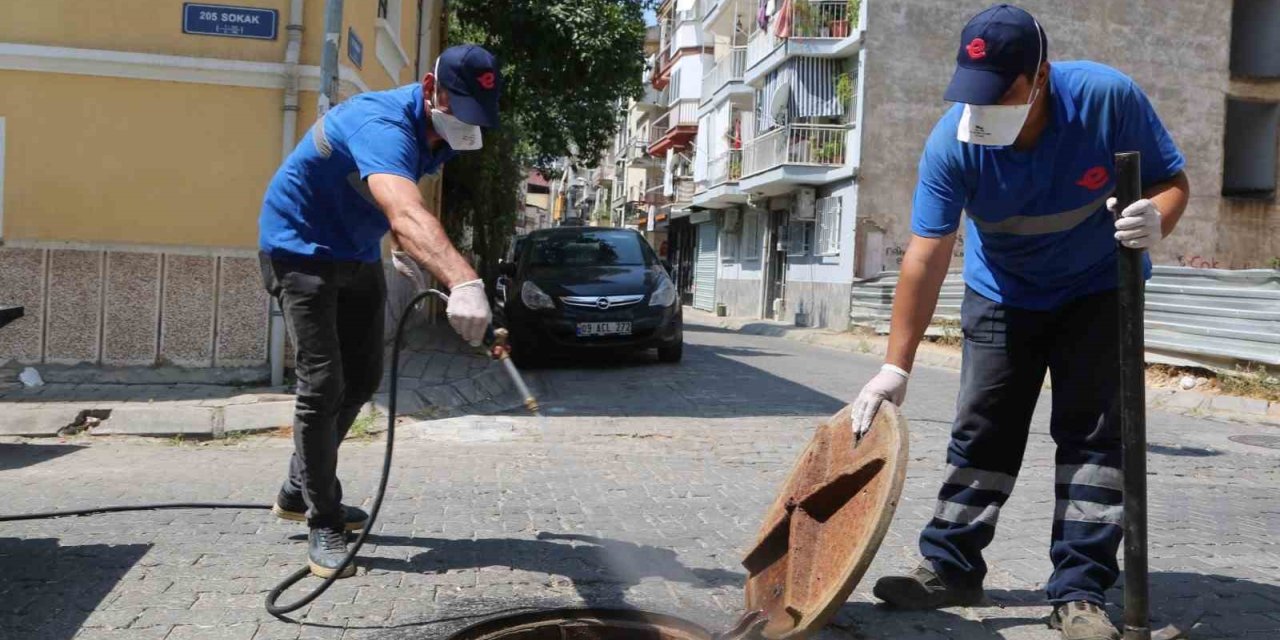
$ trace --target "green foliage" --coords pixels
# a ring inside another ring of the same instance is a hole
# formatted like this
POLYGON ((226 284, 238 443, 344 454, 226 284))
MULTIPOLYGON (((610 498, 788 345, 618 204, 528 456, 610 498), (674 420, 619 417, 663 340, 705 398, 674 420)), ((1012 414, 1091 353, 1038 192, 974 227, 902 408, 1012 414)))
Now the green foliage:
POLYGON ((536 166, 555 179, 549 165, 558 157, 597 158, 610 142, 617 126, 617 100, 640 95, 644 67, 645 9, 653 7, 653 0, 454 0, 448 4, 448 43, 479 43, 494 53, 503 64, 502 130, 485 133, 485 146, 479 153, 462 153, 445 171, 444 200, 446 224, 452 238, 459 239, 464 225, 472 230, 471 250, 481 259, 481 277, 492 278, 484 272, 503 254, 515 219, 523 207, 519 195, 527 167, 536 166))

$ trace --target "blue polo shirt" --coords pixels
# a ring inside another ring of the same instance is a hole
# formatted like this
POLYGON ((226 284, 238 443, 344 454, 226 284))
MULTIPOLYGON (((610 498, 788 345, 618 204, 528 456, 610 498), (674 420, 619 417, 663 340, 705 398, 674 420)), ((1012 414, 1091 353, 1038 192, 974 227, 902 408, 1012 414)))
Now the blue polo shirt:
POLYGON ((417 182, 422 176, 434 173, 456 153, 446 145, 433 154, 426 140, 429 119, 425 114, 420 83, 386 91, 362 93, 339 104, 317 120, 275 174, 266 191, 260 215, 260 250, 276 258, 301 257, 335 261, 378 262, 381 258, 381 239, 389 229, 389 220, 376 204, 366 182, 370 174, 393 174, 417 182))
POLYGON ((1117 287, 1117 251, 1113 219, 1104 202, 1115 192, 1114 153, 1124 151, 1140 151, 1143 189, 1171 178, 1185 167, 1184 158, 1142 91, 1125 75, 1102 64, 1080 61, 1052 63, 1049 81, 1052 119, 1034 149, 1025 152, 1009 147, 987 147, 959 142, 955 134, 964 106, 956 103, 940 120, 929 137, 919 165, 919 180, 913 201, 912 232, 929 239, 950 234, 958 229, 962 211, 966 213, 964 276, 967 285, 986 298, 1012 306, 1036 310, 1053 309, 1077 297, 1117 287))

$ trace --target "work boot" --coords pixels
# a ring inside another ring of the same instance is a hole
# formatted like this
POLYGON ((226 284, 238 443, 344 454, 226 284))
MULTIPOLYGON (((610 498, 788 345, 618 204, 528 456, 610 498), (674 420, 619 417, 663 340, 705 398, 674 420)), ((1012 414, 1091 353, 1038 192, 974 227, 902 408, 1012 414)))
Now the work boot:
POLYGON ((901 609, 912 610, 935 609, 956 606, 976 606, 984 601, 984 591, 980 588, 970 588, 966 589, 949 587, 929 568, 924 563, 905 576, 887 576, 877 580, 872 593, 890 606, 901 609))
MULTIPOLYGON (((292 521, 307 522, 306 512, 307 508, 305 502, 300 496, 296 497, 280 492, 272 508, 273 514, 282 519, 292 521)), ((344 513, 345 527, 346 531, 356 531, 364 528, 368 519, 368 514, 360 508, 343 505, 344 513)))
POLYGON ((1103 607, 1095 603, 1084 601, 1072 601, 1055 607, 1049 619, 1049 627, 1059 630, 1064 640, 1120 640, 1120 633, 1110 620, 1103 607))
MULTIPOLYGON (((321 578, 328 578, 336 573, 347 553, 346 532, 340 527, 319 527, 310 529, 308 542, 309 566, 312 574, 321 578)), ((338 577, 343 578, 349 577, 355 574, 356 569, 354 561, 346 567, 338 577)))

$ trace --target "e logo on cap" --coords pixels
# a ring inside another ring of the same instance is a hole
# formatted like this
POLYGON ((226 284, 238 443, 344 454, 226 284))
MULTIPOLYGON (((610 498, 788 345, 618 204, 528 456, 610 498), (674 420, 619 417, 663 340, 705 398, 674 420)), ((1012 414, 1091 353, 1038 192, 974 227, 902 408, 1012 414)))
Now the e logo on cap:
POLYGON ((966 50, 970 58, 974 60, 979 60, 986 57, 986 42, 981 38, 975 38, 967 45, 966 50))

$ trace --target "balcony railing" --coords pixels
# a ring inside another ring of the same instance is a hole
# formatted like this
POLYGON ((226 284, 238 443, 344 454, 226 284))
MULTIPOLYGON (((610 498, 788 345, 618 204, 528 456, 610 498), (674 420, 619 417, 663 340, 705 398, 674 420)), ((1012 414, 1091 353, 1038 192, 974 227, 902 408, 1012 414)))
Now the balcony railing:
POLYGON ((734 47, 729 55, 720 59, 711 70, 703 77, 702 94, 702 103, 709 102, 716 92, 729 83, 742 81, 746 66, 747 54, 747 47, 734 47))
POLYGON ((743 152, 739 149, 734 149, 710 159, 708 163, 707 188, 713 188, 727 183, 736 182, 741 178, 743 166, 743 152))
POLYGON ((651 145, 655 144, 666 136, 670 130, 676 127, 697 127, 697 100, 680 100, 667 113, 655 120, 651 127, 649 141, 651 145))
POLYGON ((784 42, 783 38, 779 38, 772 33, 771 29, 758 29, 751 36, 748 41, 747 50, 747 68, 751 67, 755 65, 765 58, 784 42))
POLYGON ((847 127, 839 125, 791 124, 763 134, 748 143, 743 151, 743 176, 749 176, 784 165, 841 166, 845 164, 847 127))
MULTIPOLYGON (((792 21, 789 37, 806 38, 844 39, 851 36, 857 28, 858 16, 850 14, 847 0, 799 0, 792 5, 792 21)), ((747 66, 752 67, 766 57, 785 41, 772 33, 775 23, 771 23, 769 29, 754 31, 748 43, 747 66)))
POLYGON ((848 2, 844 0, 827 1, 799 0, 793 4, 792 37, 807 38, 833 38, 838 39, 849 37, 852 33, 853 27, 851 23, 848 2))

